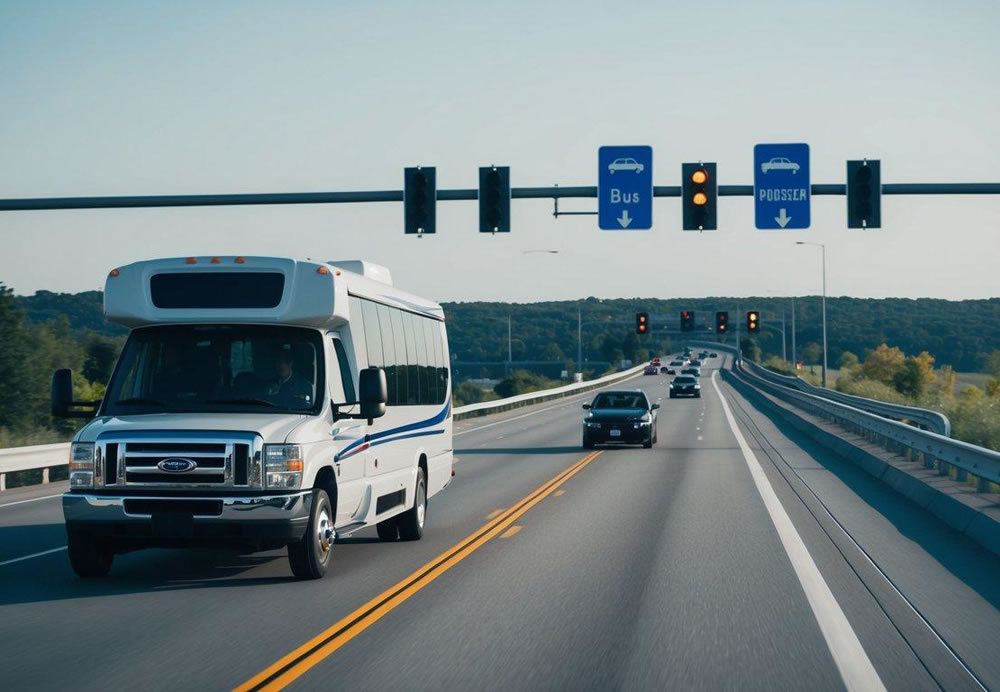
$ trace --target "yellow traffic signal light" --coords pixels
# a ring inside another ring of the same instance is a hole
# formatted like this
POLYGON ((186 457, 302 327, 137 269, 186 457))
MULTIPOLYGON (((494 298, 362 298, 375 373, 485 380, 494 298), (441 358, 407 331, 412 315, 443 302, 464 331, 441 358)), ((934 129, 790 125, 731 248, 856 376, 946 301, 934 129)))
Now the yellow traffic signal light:
POLYGON ((693 203, 698 206, 703 206, 707 203, 708 199, 706 194, 702 192, 696 192, 693 198, 693 203))
POLYGON ((707 181, 708 177, 707 171, 703 168, 699 168, 692 173, 691 178, 692 182, 699 185, 703 184, 707 181))

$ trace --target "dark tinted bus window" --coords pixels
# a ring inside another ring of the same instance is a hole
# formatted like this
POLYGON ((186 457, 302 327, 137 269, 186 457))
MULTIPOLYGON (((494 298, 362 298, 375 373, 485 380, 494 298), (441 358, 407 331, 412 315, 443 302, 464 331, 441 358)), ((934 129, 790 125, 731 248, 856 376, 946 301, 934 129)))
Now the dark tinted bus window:
POLYGON ((419 404, 424 405, 432 403, 433 396, 430 392, 429 383, 427 379, 427 367, 428 362, 426 344, 426 337, 424 331, 424 322, 427 322, 426 318, 413 315, 415 340, 417 356, 418 382, 419 387, 417 401, 419 404))
POLYGON ((392 335, 396 345, 398 381, 398 388, 397 399, 391 403, 401 404, 405 404, 408 399, 407 391, 408 375, 408 366, 406 354, 406 346, 403 321, 403 313, 397 309, 391 310, 392 330, 392 335))
POLYGON ((334 346, 339 365, 343 389, 345 394, 346 401, 356 401, 354 389, 352 373, 345 349, 340 339, 334 339, 334 346))
POLYGON ((394 341, 390 315, 392 311, 389 307, 379 304, 377 306, 384 359, 384 366, 387 383, 388 404, 398 401, 398 394, 397 377, 399 360, 398 347, 394 341))
POLYGON ((417 357, 416 342, 414 324, 415 316, 410 313, 403 312, 403 318, 404 330, 405 334, 408 368, 408 395, 407 402, 410 404, 419 404, 419 363, 417 357))
POLYGON ((422 323, 425 341, 426 357, 425 366, 423 370, 424 374, 424 379, 428 392, 427 404, 436 404, 440 402, 436 372, 437 363, 434 348, 435 331, 436 323, 432 319, 424 318, 419 321, 422 323))
POLYGON ((383 367, 384 361, 380 329, 376 304, 369 301, 362 301, 362 308, 365 330, 365 336, 367 345, 368 365, 375 367, 383 367))
POLYGON ((152 302, 158 309, 215 309, 274 308, 280 303, 284 285, 284 274, 272 272, 187 272, 157 274, 151 277, 150 284, 152 302))

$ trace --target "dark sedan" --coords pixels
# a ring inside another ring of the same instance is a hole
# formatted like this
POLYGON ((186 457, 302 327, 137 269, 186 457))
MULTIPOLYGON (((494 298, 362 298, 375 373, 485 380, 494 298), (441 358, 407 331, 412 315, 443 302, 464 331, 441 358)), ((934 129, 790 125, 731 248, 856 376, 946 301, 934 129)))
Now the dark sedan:
POLYGON ((651 404, 643 390, 628 390, 626 391, 605 391, 597 395, 591 404, 584 404, 582 408, 590 410, 583 423, 583 448, 590 449, 600 443, 614 443, 641 444, 648 449, 657 441, 656 426, 658 403, 651 404))
POLYGON ((680 371, 680 374, 685 375, 691 375, 695 377, 701 377, 701 372, 700 368, 692 366, 684 368, 680 371))
POLYGON ((677 375, 669 385, 669 394, 670 398, 675 398, 681 396, 691 396, 700 398, 700 385, 695 377, 691 375, 677 375))

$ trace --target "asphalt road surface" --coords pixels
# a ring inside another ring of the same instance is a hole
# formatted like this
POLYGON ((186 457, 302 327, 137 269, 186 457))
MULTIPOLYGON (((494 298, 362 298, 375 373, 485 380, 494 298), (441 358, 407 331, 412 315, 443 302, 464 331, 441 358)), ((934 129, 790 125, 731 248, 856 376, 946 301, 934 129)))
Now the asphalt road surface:
POLYGON ((160 690, 256 688, 444 690, 891 689, 1000 689, 1000 561, 850 465, 762 415, 707 367, 702 373, 702 399, 668 400, 666 376, 643 376, 621 386, 641 387, 661 403, 656 447, 581 449, 581 405, 591 394, 456 423, 456 478, 430 505, 424 540, 382 544, 369 529, 336 545, 334 567, 320 582, 294 582, 283 551, 242 556, 227 552, 150 550, 117 557, 109 579, 81 582, 68 569, 59 497, 63 483, 0 494, 0 687, 9 690, 47 689, 160 690))

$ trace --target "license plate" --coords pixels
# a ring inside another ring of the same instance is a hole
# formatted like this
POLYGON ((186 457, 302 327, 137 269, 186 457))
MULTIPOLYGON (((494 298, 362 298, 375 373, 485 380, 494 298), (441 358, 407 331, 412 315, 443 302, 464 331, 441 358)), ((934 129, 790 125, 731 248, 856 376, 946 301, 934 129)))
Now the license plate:
POLYGON ((621 431, 617 429, 611 429, 609 433, 610 437, 620 437, 621 435, 621 431))

